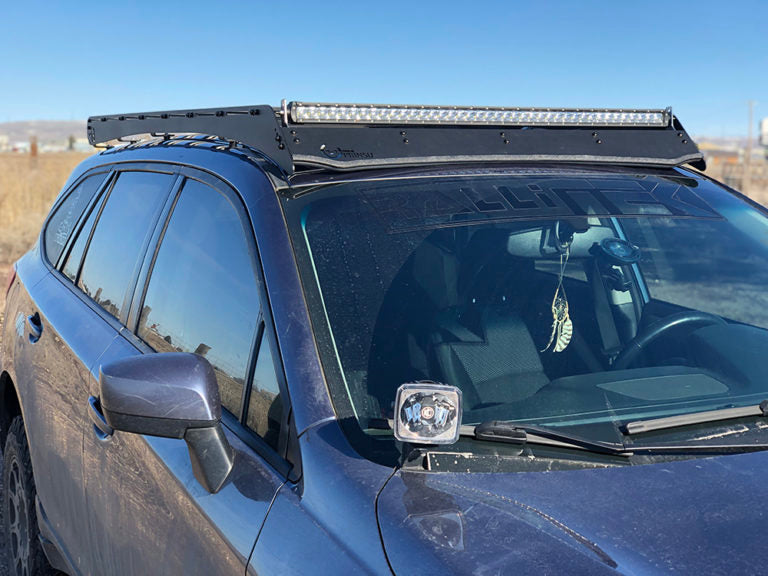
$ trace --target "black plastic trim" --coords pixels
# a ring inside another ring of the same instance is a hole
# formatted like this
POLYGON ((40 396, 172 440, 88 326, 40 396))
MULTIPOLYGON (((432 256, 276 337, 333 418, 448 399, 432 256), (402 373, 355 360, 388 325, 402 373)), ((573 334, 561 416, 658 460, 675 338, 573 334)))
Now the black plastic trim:
POLYGON ((78 576, 81 574, 75 567, 69 555, 63 546, 48 518, 38 496, 35 499, 36 513, 40 532, 39 537, 46 557, 53 568, 62 571, 72 576, 78 576))
POLYGON ((141 263, 135 280, 129 301, 129 307, 125 325, 131 332, 137 332, 143 300, 151 270, 154 265, 160 240, 164 236, 169 220, 170 215, 173 211, 178 200, 179 194, 186 180, 179 167, 177 167, 177 178, 172 185, 158 216, 148 243, 141 255, 141 263), (151 257, 147 256, 151 253, 151 257))
POLYGON ((102 405, 102 410, 106 423, 115 430, 130 433, 153 436, 181 439, 189 429, 209 428, 217 424, 207 420, 189 420, 147 417, 133 414, 126 414, 112 411, 102 405))
POLYGON ((226 481, 234 466, 235 452, 227 440, 220 423, 212 427, 190 428, 183 435, 188 447, 193 473, 200 484, 210 493, 215 493, 219 491, 226 481))

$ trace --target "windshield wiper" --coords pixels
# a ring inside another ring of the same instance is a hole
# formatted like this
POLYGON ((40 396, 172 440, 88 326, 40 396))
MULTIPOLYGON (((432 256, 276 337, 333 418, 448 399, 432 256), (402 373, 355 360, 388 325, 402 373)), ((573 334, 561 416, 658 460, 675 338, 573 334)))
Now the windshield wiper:
POLYGON ((736 408, 730 408, 692 413, 654 419, 633 421, 625 425, 624 431, 626 435, 638 434, 658 430, 669 429, 691 425, 714 422, 725 420, 757 416, 762 417, 768 416, 768 399, 756 405, 736 408))
POLYGON ((509 421, 489 421, 473 426, 461 426, 461 435, 483 440, 523 445, 527 443, 584 450, 596 453, 624 456, 632 456, 631 452, 626 450, 623 445, 589 440, 579 436, 555 430, 549 428, 517 423, 509 421))

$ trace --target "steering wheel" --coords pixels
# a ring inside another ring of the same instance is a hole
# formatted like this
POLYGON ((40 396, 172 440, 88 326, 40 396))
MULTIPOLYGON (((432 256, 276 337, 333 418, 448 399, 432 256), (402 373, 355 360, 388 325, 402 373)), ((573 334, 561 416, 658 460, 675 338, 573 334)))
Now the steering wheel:
POLYGON ((665 317, 651 324, 634 337, 618 355, 612 366, 613 370, 625 369, 633 363, 644 349, 651 343, 664 335, 671 330, 681 327, 717 325, 726 325, 725 321, 718 316, 700 311, 683 311, 665 317))

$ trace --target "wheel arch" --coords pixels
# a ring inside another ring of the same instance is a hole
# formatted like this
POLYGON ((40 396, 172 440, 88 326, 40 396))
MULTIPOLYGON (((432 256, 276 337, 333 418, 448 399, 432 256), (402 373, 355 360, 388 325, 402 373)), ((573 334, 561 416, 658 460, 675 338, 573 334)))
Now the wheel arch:
POLYGON ((11 423, 16 416, 23 415, 17 391, 14 383, 8 372, 4 371, 0 374, 0 397, 1 401, 0 410, 0 447, 4 446, 11 423))

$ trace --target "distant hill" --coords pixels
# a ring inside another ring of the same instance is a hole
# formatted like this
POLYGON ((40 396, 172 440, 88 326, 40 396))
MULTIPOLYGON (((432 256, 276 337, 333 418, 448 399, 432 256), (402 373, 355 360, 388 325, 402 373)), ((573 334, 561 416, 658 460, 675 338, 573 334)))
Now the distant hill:
MULTIPOLYGON (((710 137, 703 135, 694 135, 694 140, 697 144, 708 143, 714 145, 726 147, 736 147, 741 148, 746 147, 749 138, 743 137, 710 137)), ((757 139, 753 139, 753 146, 758 146, 758 142, 757 139)))
POLYGON ((28 142, 31 136, 37 136, 39 144, 67 141, 69 137, 86 138, 86 120, 81 121, 31 121, 9 122, 0 122, 0 136, 7 135, 9 143, 28 142))

